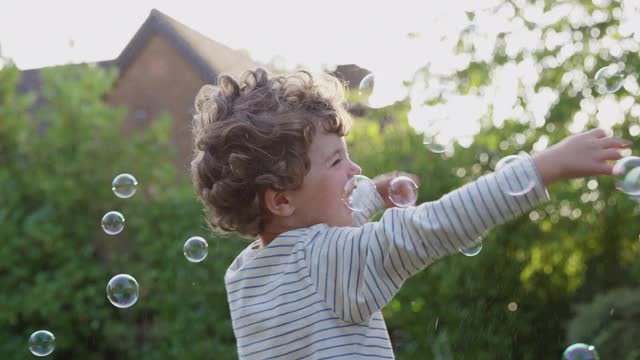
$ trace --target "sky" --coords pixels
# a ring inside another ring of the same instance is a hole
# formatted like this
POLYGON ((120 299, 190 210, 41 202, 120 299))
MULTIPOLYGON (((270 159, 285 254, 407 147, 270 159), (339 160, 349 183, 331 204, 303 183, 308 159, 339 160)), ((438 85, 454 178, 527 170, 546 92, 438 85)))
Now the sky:
POLYGON ((12 58, 20 68, 26 69, 73 62, 107 60, 116 58, 153 9, 157 9, 213 39, 233 48, 247 48, 255 59, 266 62, 276 55, 284 57, 288 62, 305 64, 313 68, 323 63, 371 63, 379 65, 385 62, 396 62, 402 58, 387 58, 388 50, 402 51, 408 44, 407 33, 428 30, 433 33, 442 33, 460 25, 450 15, 454 13, 462 14, 462 4, 475 3, 492 4, 494 0, 454 0, 418 5, 410 1, 397 1, 391 6, 382 2, 329 0, 306 2, 288 0, 274 1, 122 1, 63 1, 5 0, 4 5, 0 5, 0 42, 4 55, 12 58), (446 22, 442 20, 442 14, 448 14, 446 22))
POLYGON ((416 69, 429 61, 448 67, 451 59, 447 55, 452 44, 440 41, 445 34, 460 30, 468 20, 463 10, 491 6, 496 0, 452 0, 419 4, 414 1, 401 0, 392 3, 355 0, 349 1, 328 0, 307 2, 288 0, 262 1, 151 1, 147 0, 129 1, 62 1, 6 0, 0 7, 0 45, 3 55, 12 59, 21 70, 62 64, 115 59, 129 42, 148 16, 151 10, 155 8, 211 38, 232 48, 246 49, 255 60, 265 64, 277 57, 281 65, 291 68, 301 65, 315 71, 341 64, 355 63, 376 73, 376 88, 373 99, 382 99, 382 103, 390 103, 405 96, 407 92, 401 81, 411 79, 416 69), (419 38, 408 38, 407 33, 420 34, 419 38))
MULTIPOLYGON (((464 11, 490 9, 506 2, 498 0, 468 0, 424 1, 397 0, 393 2, 350 0, 295 1, 291 0, 256 1, 231 0, 224 1, 151 1, 147 0, 123 1, 62 0, 58 1, 6 0, 0 5, 0 48, 3 55, 11 58, 21 70, 62 64, 116 59, 154 8, 217 41, 235 49, 246 49, 254 60, 265 64, 278 56, 281 65, 291 68, 300 65, 316 71, 339 64, 355 63, 374 72, 376 86, 371 100, 381 99, 377 105, 383 106, 410 94, 414 104, 408 120, 415 128, 426 127, 427 119, 446 118, 448 135, 442 141, 448 141, 464 129, 462 136, 473 135, 479 128, 478 120, 490 105, 494 106, 495 122, 521 115, 524 110, 515 103, 518 83, 534 84, 540 76, 540 65, 530 61, 495 69, 493 85, 483 95, 471 94, 467 96, 453 95, 443 104, 433 107, 418 106, 429 96, 429 89, 441 88, 443 84, 422 84, 421 93, 416 95, 402 85, 402 81, 413 80, 416 69, 428 63, 431 73, 446 74, 466 67, 470 60, 468 53, 458 57, 454 52, 460 30, 471 25, 480 35, 472 39, 475 45, 474 60, 490 59, 493 46, 491 34, 506 30, 510 32, 507 51, 517 53, 520 49, 541 46, 566 46, 566 55, 579 50, 560 36, 541 43, 539 30, 529 30, 521 23, 509 21, 514 15, 508 6, 500 7, 495 15, 483 16, 481 10, 471 23, 464 11)), ((527 114, 543 125, 546 112, 557 96, 555 89, 543 89, 538 93, 528 94, 527 114)), ((528 19, 537 19, 542 26, 560 16, 579 19, 585 16, 567 6, 556 6, 557 12, 544 14, 541 7, 533 6, 527 10, 528 19)), ((637 16, 626 23, 640 28, 637 16)), ((583 77, 593 74, 574 74, 583 77)), ((625 0, 636 4, 639 0, 625 0)))

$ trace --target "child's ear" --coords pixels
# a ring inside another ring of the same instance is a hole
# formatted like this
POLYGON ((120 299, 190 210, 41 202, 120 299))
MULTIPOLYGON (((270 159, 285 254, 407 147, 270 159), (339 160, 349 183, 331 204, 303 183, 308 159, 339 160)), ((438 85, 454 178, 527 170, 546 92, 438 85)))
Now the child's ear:
POLYGON ((278 191, 271 189, 267 189, 264 195, 264 199, 265 205, 270 212, 275 215, 284 217, 292 215, 295 209, 294 205, 291 202, 287 193, 282 191, 278 191))

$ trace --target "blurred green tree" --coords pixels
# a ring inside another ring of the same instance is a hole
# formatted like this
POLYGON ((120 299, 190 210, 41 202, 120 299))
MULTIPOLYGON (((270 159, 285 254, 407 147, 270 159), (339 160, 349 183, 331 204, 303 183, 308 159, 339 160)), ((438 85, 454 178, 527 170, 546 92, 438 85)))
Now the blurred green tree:
POLYGON ((44 81, 42 90, 48 101, 36 114, 32 114, 33 94, 23 95, 15 93, 20 71, 11 62, 0 71, 0 236, 4 240, 0 252, 0 300, 0 350, 8 359, 29 357, 27 343, 30 333, 40 329, 50 330, 56 337, 56 349, 52 356, 61 359, 133 359, 200 358, 205 354, 218 358, 234 358, 235 351, 222 280, 225 268, 243 245, 242 241, 222 240, 203 229, 202 212, 192 193, 188 179, 178 177, 172 159, 174 150, 170 138, 171 118, 164 114, 143 131, 123 135, 121 126, 126 109, 112 107, 103 101, 118 74, 86 65, 63 66, 43 70, 44 81), (140 300, 129 309, 117 309, 107 301, 105 287, 110 278, 119 273, 130 273, 140 283, 140 300), (202 264, 190 264, 182 255, 183 242, 196 233, 210 240, 210 258, 202 264), (111 179, 123 172, 134 174, 139 182, 138 192, 130 199, 119 199, 111 191, 111 179), (100 226, 101 217, 110 210, 122 211, 126 219, 125 231, 116 236, 105 235, 100 226))
MULTIPOLYGON (((635 104, 635 97, 640 94, 635 71, 639 67, 637 35, 629 23, 639 14, 634 5, 611 1, 537 1, 516 0, 494 2, 492 6, 467 12, 468 24, 454 39, 458 67, 452 71, 438 71, 429 63, 417 72, 409 87, 412 98, 382 109, 374 109, 358 120, 351 134, 352 155, 368 175, 397 168, 419 174, 421 178, 420 201, 434 200, 456 187, 490 171, 500 158, 521 151, 536 152, 573 133, 600 126, 632 140, 639 132, 640 106, 635 104), (439 156, 422 147, 420 128, 435 119, 412 119, 412 108, 445 109, 445 119, 435 125, 467 134, 468 118, 473 117, 472 110, 459 112, 460 99, 479 102, 487 106, 477 119, 483 125, 471 143, 462 138, 449 144, 449 151, 439 156), (611 64, 625 64, 623 87, 617 92, 599 93, 593 78, 597 70, 611 64), (381 119, 395 119, 391 125, 379 126, 381 119), (419 133, 408 126, 412 120, 419 133)), ((574 315, 574 304, 585 302, 614 288, 636 284, 638 280, 638 227, 635 220, 640 210, 636 201, 614 189, 612 178, 598 177, 558 183, 550 187, 551 201, 523 216, 493 230, 485 239, 482 252, 476 257, 455 256, 442 260, 408 282, 398 296, 384 310, 399 359, 442 358, 448 350, 454 359, 523 359, 560 358, 564 349, 577 339, 565 336, 565 330, 574 315), (514 312, 507 308, 512 302, 518 305, 514 312)), ((614 346, 594 332, 585 332, 589 337, 580 340, 602 344, 601 354, 604 359, 634 352, 634 347, 619 347, 616 353, 610 352, 614 346)), ((610 324, 632 333, 639 331, 636 322, 610 324)))

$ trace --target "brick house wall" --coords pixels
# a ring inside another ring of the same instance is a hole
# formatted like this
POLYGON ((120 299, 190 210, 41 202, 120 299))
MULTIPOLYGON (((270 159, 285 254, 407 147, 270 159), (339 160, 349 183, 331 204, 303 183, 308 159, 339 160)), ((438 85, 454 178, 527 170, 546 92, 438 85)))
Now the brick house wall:
POLYGON ((172 44, 164 37, 157 33, 150 37, 139 54, 120 76, 107 100, 110 104, 128 107, 128 113, 124 123, 124 132, 135 131, 144 128, 160 114, 165 111, 170 114, 173 120, 172 140, 176 146, 176 164, 180 172, 188 170, 192 152, 191 125, 193 104, 195 96, 199 90, 207 82, 204 78, 172 44))

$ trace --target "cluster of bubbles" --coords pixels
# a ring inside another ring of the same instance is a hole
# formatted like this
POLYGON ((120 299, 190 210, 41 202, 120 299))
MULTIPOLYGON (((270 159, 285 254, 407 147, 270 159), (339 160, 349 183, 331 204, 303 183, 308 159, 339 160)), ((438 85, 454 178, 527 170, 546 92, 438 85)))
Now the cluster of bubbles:
MULTIPOLYGON (((640 203, 640 157, 628 156, 618 161, 613 168, 613 175, 615 179, 616 188, 640 203)), ((596 91, 601 94, 608 94, 616 92, 622 87, 625 76, 623 63, 616 63, 603 67, 597 71, 591 84, 596 91)), ((356 175, 348 182, 344 190, 343 200, 348 207, 355 211, 363 211, 367 209, 367 202, 365 194, 375 188, 374 182, 362 175, 356 175)), ((418 186, 408 177, 399 177, 391 182, 387 192, 392 203, 399 207, 405 207, 414 205, 417 198, 418 186)), ((599 356, 594 346, 581 343, 577 343, 568 347, 563 354, 563 360, 598 360, 599 356)), ((502 185, 503 190, 508 196, 523 196, 535 189, 536 181, 533 174, 526 174, 524 178, 520 177, 517 181, 502 185)), ((424 131, 423 144, 425 148, 434 153, 443 153, 447 149, 436 141, 438 133, 437 129, 430 128, 424 131)), ((365 103, 371 106, 370 97, 374 90, 375 80, 372 72, 362 79, 359 85, 359 93, 365 103)), ((495 166, 496 173, 511 166, 516 166, 519 156, 515 155, 510 155, 501 159, 495 166)), ((476 246, 469 248, 460 249, 461 253, 467 256, 474 256, 480 253, 482 249, 482 236, 476 240, 476 246)), ((517 304, 513 302, 509 304, 508 309, 513 312, 517 309, 517 304)))
MULTIPOLYGON (((363 175, 354 175, 345 185, 343 191, 342 199, 345 205, 353 211, 363 212, 371 208, 371 200, 367 195, 377 191, 377 187, 373 180, 363 175)), ((417 199, 419 187, 414 180, 407 176, 402 175, 395 177, 390 181, 386 192, 388 197, 388 200, 396 206, 402 208, 415 205, 417 199)), ((533 175, 526 174, 523 181, 521 177, 514 182, 507 182, 503 187, 503 191, 510 196, 522 196, 532 191, 535 187, 536 181, 533 175)), ((520 156, 514 155, 509 155, 498 161, 495 167, 496 172, 501 171, 510 166, 516 166, 520 156)), ((482 235, 476 239, 474 246, 459 249, 460 253, 469 257, 478 255, 482 249, 482 235)))
MULTIPOLYGON (((112 305, 122 309, 131 307, 138 301, 139 293, 139 285, 137 281, 132 275, 122 273, 114 276, 107 282, 106 291, 107 298, 112 305)), ((46 330, 38 330, 31 335, 29 339, 29 348, 32 353, 37 356, 46 356, 52 353, 55 348, 55 336, 50 332, 46 330)), ((193 236, 186 241, 183 247, 183 253, 187 260, 194 263, 202 262, 207 257, 208 251, 208 246, 207 242, 204 238, 197 236, 193 236)), ((126 173, 122 173, 114 178, 112 182, 112 191, 119 199, 130 199, 137 191, 138 182, 133 175, 126 173)), ((101 221, 101 226, 104 232, 109 235, 115 235, 119 234, 124 230, 125 224, 125 217, 119 211, 109 211, 103 217, 101 221)))
MULTIPOLYGON (((640 157, 628 157, 619 161, 614 170, 617 188, 640 201, 640 157)), ((369 179, 362 175, 356 175, 348 182, 344 190, 343 200, 348 207, 355 211, 365 211, 367 203, 365 195, 371 188, 375 189, 375 184, 369 179)), ((622 87, 624 78, 624 63, 616 63, 601 68, 596 72, 592 85, 599 93, 603 94, 616 92, 622 87)), ((405 177, 391 182, 390 186, 395 184, 401 191, 389 189, 388 194, 392 203, 399 207, 414 205, 417 197, 418 188, 412 180, 405 177)), ((507 195, 516 197, 526 195, 534 189, 536 184, 535 175, 525 173, 525 177, 520 177, 514 181, 502 185, 503 190, 507 195)), ((359 87, 359 94, 364 103, 371 107, 375 107, 371 100, 374 93, 375 81, 374 74, 370 73, 361 80, 359 87)), ((437 126, 431 126, 423 133, 423 144, 425 148, 434 153, 442 153, 447 149, 443 144, 439 144, 436 140, 438 133, 437 126)), ((501 159, 495 166, 496 172, 517 164, 521 156, 515 155, 510 155, 501 159)), ((482 251, 482 235, 476 241, 473 247, 458 249, 464 256, 476 256, 482 251)))
MULTIPOLYGON (((106 289, 107 298, 114 307, 121 308, 128 308, 132 306, 137 302, 139 293, 139 286, 137 280, 132 276, 128 274, 119 274, 112 277, 107 284, 106 289)), ((137 192, 138 180, 132 175, 127 173, 123 173, 116 176, 112 182, 112 191, 118 198, 125 199, 131 198, 137 192)), ((121 233, 125 226, 125 217, 119 211, 110 211, 102 217, 101 225, 104 232, 109 235, 116 235, 121 233)))
MULTIPOLYGON (((347 207, 354 211, 363 211, 367 209, 367 199, 366 194, 376 189, 375 183, 364 175, 355 175, 344 187, 343 200, 347 207)), ((415 205, 418 192, 418 187, 413 180, 405 176, 400 176, 393 179, 390 183, 387 192, 390 202, 399 207, 404 207, 415 205)), ((534 188, 536 183, 534 177, 529 177, 524 181, 507 184, 505 191, 509 196, 521 196, 526 194, 534 188)), ((436 141, 438 132, 435 127, 431 127, 423 133, 423 144, 430 152, 441 153, 445 152, 446 147, 436 141)), ((365 103, 371 107, 371 96, 374 92, 375 79, 374 74, 370 73, 363 78, 359 85, 359 94, 365 103)), ((464 256, 476 256, 482 251, 482 236, 475 240, 475 246, 458 249, 464 256)), ((511 155, 504 158, 497 163, 495 170, 498 171, 512 164, 520 158, 515 155, 511 155)))
MULTIPOLYGON (((118 198, 125 199, 131 198, 136 192, 138 183, 136 179, 133 175, 126 173, 115 176, 112 182, 112 191, 118 198)), ((102 227, 105 233, 109 235, 116 235, 122 232, 125 226, 125 218, 119 211, 110 211, 104 215, 101 222, 102 227)))
MULTIPOLYGON (((377 187, 373 181, 364 175, 354 175, 345 185, 342 199, 346 206, 351 210, 361 212, 371 208, 371 201, 366 195, 377 191, 377 187)), ((414 180, 407 176, 402 175, 394 177, 390 182, 387 189, 388 199, 395 205, 399 207, 407 207, 415 204, 417 199, 418 187, 414 180)))
MULTIPOLYGON (((634 156, 627 156, 617 161, 613 168, 612 173, 614 177, 616 188, 629 196, 636 201, 640 203, 640 157, 634 156)), ((624 68, 624 63, 610 65, 599 70, 594 77, 596 90, 601 94, 617 92, 622 86, 624 77, 623 72, 624 68)), ((568 347, 563 354, 563 360, 600 360, 599 355, 594 346, 582 343, 577 343, 568 347)))

